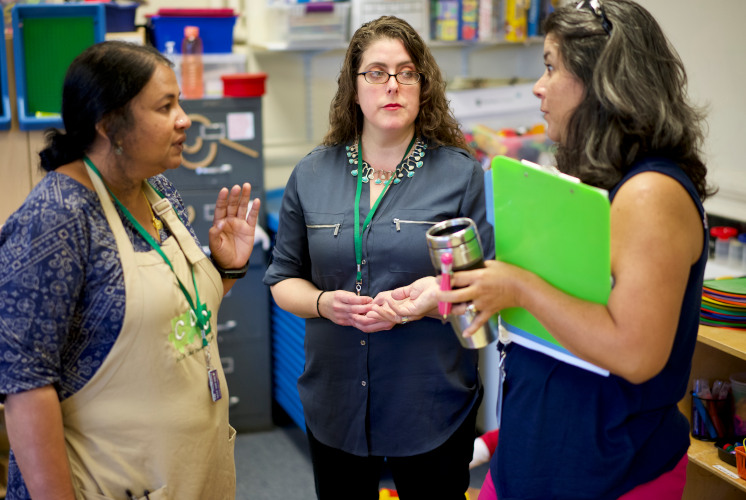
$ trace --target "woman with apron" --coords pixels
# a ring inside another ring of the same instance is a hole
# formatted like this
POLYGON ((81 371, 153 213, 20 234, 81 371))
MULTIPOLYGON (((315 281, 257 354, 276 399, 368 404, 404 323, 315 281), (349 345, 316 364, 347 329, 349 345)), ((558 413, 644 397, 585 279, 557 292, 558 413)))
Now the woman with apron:
POLYGON ((92 45, 72 62, 65 79, 62 108, 65 131, 49 130, 40 163, 49 173, 32 191, 18 211, 9 218, 0 235, 0 353, 0 393, 4 399, 11 450, 8 499, 229 499, 235 497, 234 432, 228 421, 228 394, 217 346, 216 316, 222 298, 248 265, 259 207, 258 200, 251 205, 251 185, 220 190, 209 235, 210 257, 206 257, 190 227, 179 195, 162 173, 179 165, 189 119, 179 105, 179 86, 169 62, 153 49, 115 41, 92 45))

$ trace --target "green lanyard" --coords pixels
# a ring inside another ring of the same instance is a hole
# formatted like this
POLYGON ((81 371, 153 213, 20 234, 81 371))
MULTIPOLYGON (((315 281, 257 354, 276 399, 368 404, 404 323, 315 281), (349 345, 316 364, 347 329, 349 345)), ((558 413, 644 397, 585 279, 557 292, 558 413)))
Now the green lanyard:
MULTIPOLYGON (((362 233, 368 226, 379 204, 396 174, 396 168, 384 185, 384 187, 367 216, 361 228, 359 221, 360 217, 360 202, 362 190, 362 164, 363 160, 362 143, 362 137, 358 141, 358 156, 357 161, 358 165, 357 186, 355 201, 354 223, 355 227, 354 234, 354 241, 356 260, 356 289, 357 295, 360 295, 362 287, 362 233)), ((402 159, 402 162, 406 159, 416 139, 416 135, 414 135, 408 146, 406 151, 402 159)))
MULTIPOLYGON (((104 183, 105 187, 116 204, 139 233, 150 245, 153 249, 157 251, 173 272, 175 276, 183 294, 188 302, 196 322, 202 333, 202 346, 206 348, 208 344, 206 336, 211 330, 211 326, 210 322, 211 312, 207 309, 206 305, 200 302, 193 266, 191 268, 192 275, 197 304, 196 308, 189 293, 175 272, 172 264, 159 245, 155 240, 142 226, 104 183)), ((90 159, 86 156, 84 161, 96 174, 103 182, 103 177, 90 159)), ((163 194, 156 190, 156 193, 163 199, 163 194)))

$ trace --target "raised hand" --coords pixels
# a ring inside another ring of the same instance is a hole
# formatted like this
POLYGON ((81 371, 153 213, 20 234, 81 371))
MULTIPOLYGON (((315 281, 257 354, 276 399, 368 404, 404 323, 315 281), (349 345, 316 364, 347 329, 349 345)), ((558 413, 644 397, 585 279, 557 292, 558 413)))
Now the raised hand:
POLYGON ((213 224, 209 231, 209 244, 212 257, 219 266, 226 269, 238 269, 246 265, 253 249, 257 222, 260 205, 260 199, 251 200, 251 186, 248 182, 241 186, 235 185, 230 189, 222 188, 218 194, 214 212, 213 224))

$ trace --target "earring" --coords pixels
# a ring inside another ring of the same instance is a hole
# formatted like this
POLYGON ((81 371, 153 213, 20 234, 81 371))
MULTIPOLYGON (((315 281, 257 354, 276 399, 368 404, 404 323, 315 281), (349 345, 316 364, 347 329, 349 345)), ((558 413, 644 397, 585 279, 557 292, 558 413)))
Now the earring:
POLYGON ((116 146, 114 149, 114 154, 117 155, 122 155, 123 153, 123 149, 120 142, 119 141, 116 145, 116 146))

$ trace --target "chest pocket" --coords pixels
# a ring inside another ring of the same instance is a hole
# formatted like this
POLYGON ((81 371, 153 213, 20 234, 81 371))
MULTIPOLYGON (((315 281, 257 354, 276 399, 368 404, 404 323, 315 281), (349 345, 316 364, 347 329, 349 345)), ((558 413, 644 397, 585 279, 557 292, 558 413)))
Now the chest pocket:
POLYGON ((342 252, 342 237, 346 236, 351 241, 352 235, 343 234, 344 213, 306 213, 306 228, 310 260, 312 264, 312 274, 316 277, 332 276, 341 274, 342 252))
POLYGON ((391 250, 391 255, 398 255, 398 258, 389 259, 389 271, 400 273, 410 273, 419 277, 433 274, 434 270, 430 261, 426 238, 427 230, 442 219, 442 216, 438 216, 430 210, 401 210, 392 217, 389 231, 391 250))

